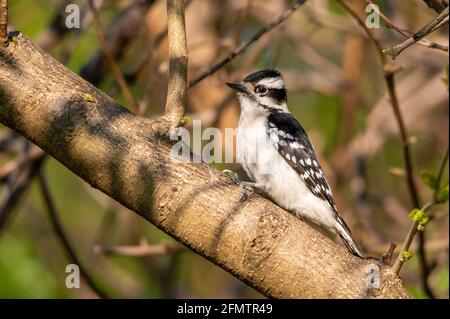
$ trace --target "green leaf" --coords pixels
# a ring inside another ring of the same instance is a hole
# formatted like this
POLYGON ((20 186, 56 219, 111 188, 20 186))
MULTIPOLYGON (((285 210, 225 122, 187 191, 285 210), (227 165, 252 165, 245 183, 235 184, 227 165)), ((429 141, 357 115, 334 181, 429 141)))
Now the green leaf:
POLYGON ((438 203, 444 203, 448 201, 449 199, 449 186, 448 182, 445 186, 441 187, 437 194, 437 198, 438 203))
POLYGON ((434 190, 438 187, 437 183, 437 179, 433 174, 428 171, 425 170, 420 173, 420 177, 424 184, 434 190))
POLYGON ((418 209, 413 209, 409 214, 408 216, 410 220, 415 221, 420 221, 426 214, 422 210, 418 209))
POLYGON ((410 252, 408 251, 403 251, 402 256, 402 260, 404 261, 408 261, 412 256, 410 252))

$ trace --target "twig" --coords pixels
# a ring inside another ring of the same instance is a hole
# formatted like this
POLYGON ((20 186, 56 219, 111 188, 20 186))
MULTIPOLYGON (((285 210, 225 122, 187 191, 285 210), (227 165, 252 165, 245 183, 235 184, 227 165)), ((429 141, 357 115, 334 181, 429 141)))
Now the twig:
POLYGON ((387 252, 385 252, 382 256, 382 260, 385 265, 392 265, 391 261, 392 259, 393 254, 397 245, 393 243, 391 243, 389 248, 387 252))
POLYGON ((21 140, 21 136, 16 132, 12 130, 5 129, 4 131, 8 132, 5 134, 1 134, 0 139, 0 152, 10 151, 15 147, 16 147, 18 143, 17 142, 21 140))
MULTIPOLYGON (((80 28, 76 29, 73 35, 67 43, 64 43, 59 54, 59 59, 62 64, 66 64, 70 58, 72 54, 88 27, 91 23, 93 19, 93 14, 88 5, 81 9, 81 19, 80 28)), ((104 0, 98 0, 94 2, 98 11, 102 7, 104 0)), ((89 78, 86 79, 89 80, 89 78)))
POLYGON ((441 161, 438 172, 436 185, 437 187, 433 195, 433 202, 437 202, 438 198, 437 199, 438 193, 437 189, 438 191, 441 182, 445 167, 448 160, 449 154, 449 148, 447 145, 447 148, 441 161))
POLYGON ((0 0, 0 42, 2 46, 7 47, 9 42, 8 37, 7 27, 8 23, 8 4, 7 0, 0 0))
MULTIPOLYGON (((412 240, 417 232, 418 231, 419 221, 414 221, 411 226, 406 237, 399 255, 392 269, 397 275, 399 273, 405 261, 402 255, 405 251, 409 251, 412 240)), ((439 167, 438 174, 436 178, 436 187, 433 193, 433 197, 432 201, 423 206, 421 210, 424 212, 426 212, 439 202, 437 202, 437 198, 444 170, 446 164, 448 159, 449 151, 448 146, 446 151, 439 167)), ((420 242, 419 244, 419 251, 420 249, 420 242)))
POLYGON ((423 0, 427 5, 430 8, 434 10, 439 13, 443 11, 449 4, 448 0, 423 0))
MULTIPOLYGON (((407 131, 403 119, 398 100, 395 89, 395 81, 394 76, 398 69, 391 65, 384 54, 383 49, 380 43, 363 21, 343 0, 337 0, 356 20, 375 45, 382 67, 384 77, 390 99, 391 104, 400 133, 402 141, 403 154, 405 165, 408 189, 413 208, 420 208, 420 201, 414 179, 413 174, 414 171, 409 146, 410 144, 407 131)), ((429 272, 424 250, 419 250, 420 258, 424 261, 421 265, 422 283, 424 289, 430 297, 434 296, 428 284, 427 275, 429 272)), ((417 231, 417 225, 415 225, 416 231, 411 226, 404 243, 409 247, 414 236, 417 231)), ((419 246, 424 244, 424 238, 422 234, 419 238, 419 246)), ((403 259, 403 248, 397 257, 403 259)))
POLYGON ((95 6, 93 0, 88 0, 89 5, 91 10, 93 14, 93 19, 97 35, 98 40, 103 54, 108 62, 114 77, 122 90, 127 101, 130 106, 135 112, 138 110, 138 106, 137 102, 131 92, 125 80, 121 71, 108 48, 97 8, 95 6))
POLYGON ((146 240, 141 240, 139 245, 129 246, 102 246, 98 245, 94 246, 93 250, 95 254, 102 255, 117 255, 138 257, 147 256, 154 256, 169 255, 178 253, 181 251, 185 250, 185 247, 177 243, 162 243, 150 245, 146 240))
POLYGON ((36 160, 38 160, 44 156, 45 156, 45 152, 41 150, 41 149, 37 147, 33 147, 29 153, 25 156, 21 157, 19 157, 13 161, 6 163, 4 166, 0 167, 0 183, 3 183, 8 177, 12 172, 20 170, 27 165, 36 160))
POLYGON ((169 70, 168 87, 165 111, 163 118, 169 121, 169 125, 173 127, 177 126, 181 121, 184 115, 185 109, 185 102, 187 79, 188 56, 187 49, 185 18, 185 9, 184 0, 167 0, 168 30, 169 54, 169 70))
POLYGON ((2 230, 6 225, 11 213, 19 202, 20 199, 26 191, 31 184, 31 181, 36 174, 43 162, 44 157, 40 159, 32 161, 29 167, 23 169, 23 176, 18 179, 14 181, 12 185, 7 185, 5 197, 0 202, 0 230, 2 230))
POLYGON ((194 86, 207 77, 215 73, 221 68, 233 60, 238 56, 243 53, 244 53, 247 48, 265 34, 278 26, 286 20, 293 13, 302 5, 308 0, 298 0, 287 10, 282 14, 273 22, 263 27, 247 40, 243 42, 232 52, 225 58, 221 61, 215 64, 197 77, 193 79, 189 82, 189 88, 194 86))
POLYGON ((70 262, 79 266, 80 272, 81 275, 92 290, 101 298, 108 298, 106 294, 99 288, 91 277, 85 269, 80 261, 66 236, 61 224, 59 220, 57 210, 50 192, 43 169, 41 168, 38 174, 38 179, 40 188, 44 201, 46 207, 49 215, 52 226, 57 236, 60 240, 70 262))
MULTIPOLYGON (((374 9, 377 13, 381 17, 388 27, 393 29, 403 36, 405 38, 406 38, 410 37, 413 33, 413 32, 405 30, 402 29, 397 26, 383 13, 379 10, 377 6, 375 6, 374 9)), ((438 49, 444 51, 448 52, 448 46, 447 46, 432 42, 426 39, 421 39, 416 43, 418 44, 428 48, 438 49)), ((367 3, 374 5, 373 1, 371 0, 366 0, 367 3)))
POLYGON ((417 42, 424 37, 441 27, 449 21, 449 7, 445 8, 439 15, 419 31, 415 33, 404 41, 400 43, 389 49, 384 50, 384 53, 390 56, 394 59, 403 51, 413 44, 417 42))

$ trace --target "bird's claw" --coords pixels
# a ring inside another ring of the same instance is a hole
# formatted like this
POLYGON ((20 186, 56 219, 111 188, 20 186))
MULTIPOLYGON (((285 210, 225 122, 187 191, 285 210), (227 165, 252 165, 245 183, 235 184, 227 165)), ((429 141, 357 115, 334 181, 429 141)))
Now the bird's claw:
POLYGON ((249 196, 251 196, 254 192, 253 187, 249 186, 250 185, 245 185, 245 182, 243 182, 239 184, 241 192, 242 192, 242 196, 240 200, 240 202, 244 202, 248 200, 249 196))
POLYGON ((252 188, 252 183, 244 182, 240 181, 237 173, 233 171, 227 169, 222 171, 222 175, 229 175, 233 182, 239 186, 241 193, 242 191, 242 196, 240 200, 240 202, 244 202, 249 199, 247 198, 250 196, 254 193, 253 186, 252 188))
POLYGON ((232 180, 235 184, 240 185, 241 183, 241 181, 240 181, 237 173, 228 169, 226 169, 222 171, 221 174, 226 175, 228 175, 232 180))

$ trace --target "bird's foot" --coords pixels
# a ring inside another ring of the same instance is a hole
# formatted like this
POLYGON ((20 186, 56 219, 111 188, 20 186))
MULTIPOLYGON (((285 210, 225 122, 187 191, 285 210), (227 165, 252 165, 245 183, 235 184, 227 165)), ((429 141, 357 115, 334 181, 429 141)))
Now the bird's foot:
POLYGON ((233 182, 239 186, 241 193, 242 191, 242 196, 240 200, 240 202, 246 202, 244 201, 248 200, 248 197, 254 193, 254 191, 253 187, 255 187, 255 183, 240 181, 240 180, 237 173, 233 171, 227 169, 222 171, 222 174, 230 176, 233 182))

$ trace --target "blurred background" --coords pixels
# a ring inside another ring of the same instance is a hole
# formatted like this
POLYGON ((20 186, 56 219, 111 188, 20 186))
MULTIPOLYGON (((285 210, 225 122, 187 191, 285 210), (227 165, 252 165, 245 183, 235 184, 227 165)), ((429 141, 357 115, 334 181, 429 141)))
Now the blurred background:
MULTIPOLYGON (((309 133, 334 193, 339 208, 356 238, 370 254, 379 256, 388 250, 390 243, 402 244, 411 223, 407 216, 413 207, 406 184, 402 145, 397 125, 386 91, 381 65, 374 46, 350 15, 334 0, 313 0, 301 7, 280 26, 266 34, 230 63, 188 90, 187 113, 190 119, 202 119, 202 127, 234 128, 237 124, 239 110, 236 98, 224 82, 240 80, 250 72, 263 68, 277 68, 284 74, 287 84, 290 109, 309 133)), ((94 298, 99 296, 133 298, 263 298, 259 294, 223 270, 183 247, 140 217, 88 185, 52 158, 46 156, 8 128, 0 127, 0 298, 94 298), (78 262, 84 272, 80 289, 66 289, 66 265, 78 262), (38 177, 44 175, 54 209, 49 212, 38 177)), ((114 0, 95 0, 107 46, 125 78, 135 101, 134 112, 150 118, 162 113, 165 101, 168 69, 165 1, 114 0)), ((417 190, 423 204, 431 200, 434 192, 418 177, 423 170, 436 174, 448 146, 448 52, 415 44, 405 51, 394 61, 403 69, 396 74, 396 89, 408 134, 417 190)), ((95 20, 87 1, 39 0, 9 0, 9 22, 66 66, 114 98, 123 105, 132 105, 118 85, 100 48, 95 20), (80 10, 80 29, 68 29, 65 25, 69 4, 76 4, 80 10)), ((280 0, 187 0, 186 18, 189 59, 188 78, 192 80, 233 51, 242 42, 287 10, 291 2, 280 0)), ((425 227, 421 254, 417 235, 411 249, 412 257, 402 269, 401 276, 408 291, 415 298, 448 298, 448 204, 433 206, 431 220, 425 227)), ((421 0, 374 0, 384 15, 401 30, 417 31, 438 15, 421 0)), ((380 28, 372 30, 385 49, 405 39, 381 18, 380 28)), ((448 47, 448 25, 426 37, 433 42, 448 47)), ((365 20, 367 0, 347 0, 348 5, 365 20)), ((218 169, 232 168, 243 174, 238 165, 213 164, 218 169)), ((448 184, 448 166, 445 164, 442 182, 448 184)))

